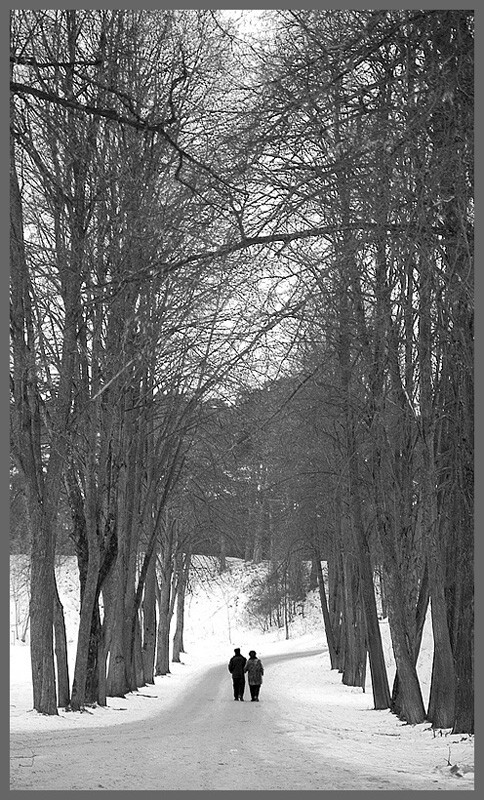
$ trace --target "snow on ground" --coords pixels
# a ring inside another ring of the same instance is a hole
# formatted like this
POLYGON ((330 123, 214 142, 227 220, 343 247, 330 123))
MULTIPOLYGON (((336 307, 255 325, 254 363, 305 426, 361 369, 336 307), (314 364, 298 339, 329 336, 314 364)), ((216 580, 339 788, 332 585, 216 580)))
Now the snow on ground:
MULTIPOLYGON (((452 735, 449 730, 433 731, 428 723, 412 726, 403 723, 388 711, 374 711, 369 670, 365 690, 342 685, 340 673, 331 670, 317 593, 310 593, 303 611, 290 626, 290 638, 286 640, 284 628, 265 632, 251 624, 244 610, 247 597, 247 575, 252 572, 235 560, 231 561, 229 571, 219 577, 208 560, 199 559, 197 573, 192 578, 192 592, 186 602, 185 653, 180 664, 172 662, 169 675, 156 677, 154 685, 145 686, 123 698, 108 698, 108 706, 90 708, 81 713, 59 711, 58 717, 43 716, 32 710, 32 699, 29 646, 18 638, 25 624, 26 585, 20 565, 21 559, 12 557, 11 566, 10 725, 11 733, 102 727, 141 720, 176 703, 189 688, 195 677, 214 665, 226 663, 237 645, 245 655, 253 648, 262 660, 272 655, 321 650, 317 657, 303 657, 291 660, 290 681, 284 662, 271 664, 265 679, 281 684, 279 697, 290 695, 297 700, 298 716, 292 718, 287 734, 302 743, 310 751, 318 751, 321 729, 325 734, 325 757, 340 756, 342 749, 350 748, 352 762, 366 766, 373 761, 397 769, 404 761, 415 773, 430 778, 448 776, 448 789, 474 789, 474 736, 452 735)), ((64 606, 68 633, 71 677, 74 669, 76 621, 78 617, 78 586, 75 560, 64 558, 58 569, 59 592, 64 606)), ((425 704, 428 699, 432 653, 431 627, 426 624, 418 667, 425 704)), ((381 621, 381 628, 390 686, 395 672, 387 621, 381 621)), ((231 692, 230 677, 227 672, 227 692, 231 692)))

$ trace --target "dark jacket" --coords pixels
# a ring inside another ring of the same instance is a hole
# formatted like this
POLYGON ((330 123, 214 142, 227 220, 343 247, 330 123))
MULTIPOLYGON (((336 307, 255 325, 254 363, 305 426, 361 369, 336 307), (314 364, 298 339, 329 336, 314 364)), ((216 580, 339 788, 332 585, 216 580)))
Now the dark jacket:
POLYGON ((235 676, 242 677, 244 676, 244 668, 246 664, 247 660, 243 655, 234 655, 230 660, 228 664, 228 669, 234 678, 235 676))
POLYGON ((261 661, 257 658, 249 658, 243 671, 248 674, 248 681, 249 685, 262 685, 262 677, 264 673, 264 669, 261 661))

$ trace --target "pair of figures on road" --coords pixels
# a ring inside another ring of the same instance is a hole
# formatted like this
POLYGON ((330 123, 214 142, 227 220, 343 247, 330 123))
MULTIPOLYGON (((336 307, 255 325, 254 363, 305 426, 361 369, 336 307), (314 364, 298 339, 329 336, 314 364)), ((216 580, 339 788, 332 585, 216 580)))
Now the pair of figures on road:
POLYGON ((251 696, 251 701, 259 702, 259 695, 264 669, 261 661, 257 656, 255 650, 250 650, 248 660, 240 652, 240 648, 234 648, 234 654, 228 664, 228 669, 232 676, 234 695, 234 700, 239 701, 243 701, 245 685, 245 673, 247 673, 248 682, 251 696))

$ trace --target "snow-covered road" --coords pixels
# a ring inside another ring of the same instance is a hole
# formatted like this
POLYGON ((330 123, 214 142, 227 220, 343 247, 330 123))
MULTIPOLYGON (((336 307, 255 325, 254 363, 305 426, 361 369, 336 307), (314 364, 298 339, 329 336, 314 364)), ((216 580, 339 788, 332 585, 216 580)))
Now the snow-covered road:
MULTIPOLYGON (((315 717, 311 704, 301 706, 301 697, 290 693, 291 661, 296 658, 310 664, 321 651, 272 655, 263 658, 267 673, 272 677, 262 685, 260 703, 251 703, 246 689, 246 703, 233 702, 230 677, 225 664, 209 667, 200 675, 195 676, 185 692, 169 707, 140 721, 106 727, 11 733, 11 790, 264 790, 354 790, 449 789, 449 781, 438 774, 429 782, 429 776, 416 774, 412 768, 390 769, 382 742, 382 759, 371 759, 365 764, 358 742, 342 738, 339 753, 334 749, 334 730, 325 731, 325 721, 315 717)), ((461 783, 451 788, 472 788, 461 783)))

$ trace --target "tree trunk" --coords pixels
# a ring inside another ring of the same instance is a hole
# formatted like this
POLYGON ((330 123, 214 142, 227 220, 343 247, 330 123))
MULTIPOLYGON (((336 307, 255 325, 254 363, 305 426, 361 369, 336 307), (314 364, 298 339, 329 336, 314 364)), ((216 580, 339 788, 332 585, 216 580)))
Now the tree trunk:
POLYGON ((289 638, 289 630, 288 607, 287 584, 287 574, 285 571, 284 576, 283 599, 284 622, 285 632, 285 639, 288 640, 289 638))
POLYGON ((144 675, 146 683, 150 684, 154 684, 154 670, 156 646, 156 631, 157 627, 156 616, 156 549, 152 554, 147 570, 142 608, 143 610, 143 642, 142 651, 144 675))
POLYGON ((68 708, 69 704, 70 694, 69 671, 68 666, 67 641, 65 622, 63 609, 56 583, 55 587, 54 614, 55 650, 57 670, 57 688, 58 696, 57 703, 59 707, 68 708))
MULTIPOLYGON (((73 711, 82 710, 86 701, 86 690, 89 674, 91 680, 89 702, 97 701, 98 677, 97 673, 98 639, 100 632, 99 610, 97 606, 98 594, 98 585, 100 566, 100 555, 97 537, 97 519, 94 504, 92 477, 87 480, 87 512, 85 520, 85 538, 82 547, 78 547, 79 568, 82 574, 81 579, 81 608, 76 655, 76 659, 70 705, 73 711), (87 566, 83 561, 87 555, 87 566)), ((90 469, 94 471, 93 456, 92 450, 89 459, 90 469)), ((91 430, 95 436, 97 428, 92 425, 91 430)))
POLYGON ((97 592, 94 605, 91 626, 89 641, 86 674, 85 703, 91 705, 99 703, 99 676, 100 670, 99 655, 100 645, 102 637, 102 630, 98 600, 97 592))
MULTIPOLYGON (((342 554, 340 551, 340 544, 335 542, 333 546, 332 558, 328 562, 329 592, 329 603, 330 619, 335 643, 336 657, 336 668, 342 673, 344 662, 344 653, 346 637, 345 627, 344 604, 344 577, 342 565, 342 554)), ((336 507, 338 528, 341 529, 340 503, 336 507)), ((341 541, 341 530, 340 529, 338 539, 341 541)))
POLYGON ((473 269, 473 215, 467 211, 473 203, 473 122, 474 38, 471 29, 472 11, 450 10, 442 14, 440 25, 433 28, 427 53, 428 67, 439 70, 441 84, 450 89, 444 95, 437 89, 427 130, 432 143, 439 212, 443 232, 435 265, 439 270, 439 282, 435 285, 435 272, 429 258, 422 263, 421 304, 424 326, 420 333, 425 383, 422 421, 425 463, 432 462, 433 471, 428 479, 427 493, 440 483, 438 500, 432 503, 433 518, 428 519, 431 608, 434 637, 434 660, 428 716, 435 727, 449 727, 473 725, 473 534, 473 464, 474 458, 473 399, 473 269), (437 307, 439 327, 433 340, 442 338, 442 367, 440 375, 440 394, 431 395, 431 378, 436 376, 431 359, 431 323, 436 317, 432 298, 437 307), (458 531, 458 548, 452 548, 454 524, 458 531), (462 650, 456 650, 457 639, 462 650), (459 628, 453 630, 454 620, 459 628))
POLYGON ((261 499, 259 490, 257 490, 254 508, 253 523, 253 542, 252 559, 255 564, 262 562, 262 526, 263 522, 262 517, 263 512, 261 499))
POLYGON ((98 705, 104 707, 107 705, 106 682, 106 656, 105 633, 104 625, 101 623, 100 634, 98 644, 97 660, 98 674, 98 679, 97 683, 98 687, 97 701, 98 705))
POLYGON ((330 659, 331 669, 337 669, 337 654, 336 649, 328 606, 321 563, 319 558, 312 559, 312 568, 316 574, 325 631, 330 659))
POLYGON ((361 590, 366 623, 367 642, 375 709, 390 708, 390 695, 377 612, 373 581, 373 573, 368 542, 363 520, 360 492, 359 457, 355 434, 350 392, 350 377, 351 373, 349 340, 349 312, 347 290, 343 284, 340 296, 340 331, 339 352, 345 420, 345 435, 346 459, 348 467, 349 491, 355 552, 358 559, 361 582, 361 590))
POLYGON ((109 639, 109 661, 106 690, 108 696, 124 697, 128 689, 128 685, 125 660, 126 648, 125 635, 126 631, 124 601, 126 584, 125 583, 125 562, 124 543, 118 540, 118 552, 113 571, 109 578, 110 613, 106 620, 109 639))
MULTIPOLYGON (((54 570, 55 542, 54 523, 60 489, 61 454, 53 458, 48 469, 49 474, 44 476, 41 456, 39 399, 35 361, 35 347, 28 270, 25 253, 22 203, 15 163, 15 155, 12 138, 10 169, 10 215, 11 225, 10 242, 13 372, 14 396, 12 434, 14 456, 25 477, 27 489, 27 503, 32 535, 31 544, 31 588, 29 609, 30 621, 30 643, 34 709, 44 714, 57 715, 53 640, 55 579, 54 570), (50 494, 45 494, 47 482, 50 494)), ((66 382, 62 381, 59 391, 66 391, 66 382)))
POLYGON ((170 661, 169 657, 170 609, 170 603, 171 581, 166 570, 162 580, 157 641, 157 652, 155 673, 157 676, 169 674, 170 672, 169 665, 170 661))
POLYGON ((440 565, 434 564, 430 569, 432 590, 431 595, 431 614, 434 643, 434 650, 429 705, 427 715, 434 728, 452 728, 455 716, 455 682, 454 665, 448 629, 445 597, 443 585, 438 583, 439 577, 443 581, 443 571, 440 565))
POLYGON ((79 627, 75 669, 71 697, 71 707, 75 712, 83 709, 86 699, 86 688, 89 666, 97 672, 97 642, 92 639, 93 628, 95 624, 94 617, 95 605, 97 598, 97 585, 99 573, 99 558, 89 556, 89 560, 84 593, 81 604, 81 615, 79 627))
POLYGON ((180 654, 185 652, 183 636, 184 632, 184 619, 185 597, 189 571, 190 567, 190 555, 188 552, 184 557, 180 566, 179 578, 177 584, 176 613, 176 626, 173 641, 173 651, 172 660, 175 662, 180 662, 180 654))
POLYGON ((135 630, 133 646, 133 659, 134 681, 136 688, 143 686, 148 683, 145 677, 144 669, 141 632, 140 615, 136 614, 135 630))
POLYGON ((129 673, 132 654, 132 636, 134 632, 132 615, 128 620, 126 605, 128 594, 128 576, 130 556, 130 527, 132 520, 132 508, 129 512, 129 502, 133 489, 130 479, 134 450, 132 423, 132 412, 127 411, 130 401, 126 392, 119 412, 116 459, 118 462, 116 508, 116 524, 118 544, 116 560, 110 582, 110 593, 113 605, 112 616, 109 620, 112 625, 110 632, 109 666, 107 680, 107 695, 124 697, 126 692, 131 690, 129 673))
POLYGON ((161 580, 159 610, 159 617, 157 641, 157 651, 155 675, 164 675, 170 673, 169 664, 170 666, 169 650, 170 640, 169 640, 171 617, 171 606, 172 580, 173 564, 172 559, 173 531, 174 523, 165 516, 165 522, 161 544, 161 580))
MULTIPOLYGON (((415 631, 415 639, 413 653, 413 658, 414 664, 416 667, 420 649, 422 637, 429 601, 428 571, 425 565, 420 587, 416 610, 415 631)), ((402 696, 398 671, 398 666, 397 668, 392 689, 391 704, 391 709, 398 717, 406 719, 402 703, 402 696)))
POLYGON ((54 559, 54 537, 52 527, 44 517, 40 509, 34 509, 31 501, 29 514, 32 526, 31 575, 30 618, 30 643, 34 709, 44 714, 57 715, 56 679, 55 681, 53 630, 55 586, 54 559))
MULTIPOLYGON (((425 711, 416 669, 414 636, 406 618, 406 599, 405 590, 402 584, 402 569, 397 553, 396 535, 391 520, 386 512, 381 462, 382 454, 378 445, 377 432, 373 448, 373 482, 375 502, 375 513, 379 534, 379 538, 384 556, 386 583, 388 590, 388 606, 390 630, 394 655, 399 678, 398 686, 399 692, 399 708, 401 717, 410 724, 421 724, 425 719, 425 711)), ((394 520, 400 531, 400 521, 394 520)))
POLYGON ((308 586, 310 592, 318 588, 319 582, 318 584, 318 579, 317 560, 313 558, 311 561, 311 565, 309 579, 309 584, 308 586))
POLYGON ((365 690, 366 665, 367 656, 364 617, 361 606, 361 598, 359 590, 359 573, 354 569, 352 556, 345 555, 343 560, 345 599, 344 606, 345 612, 345 643, 342 681, 345 685, 360 686, 365 690))
POLYGON ((404 599, 400 586, 396 586, 395 576, 387 572, 388 577, 389 595, 388 605, 390 630, 398 677, 398 706, 392 703, 390 707, 392 711, 398 713, 399 717, 410 724, 420 724, 426 719, 425 710, 416 668, 416 656, 402 610, 404 606, 404 599))
POLYGON ((445 594, 445 543, 441 538, 445 531, 438 523, 436 490, 437 482, 434 446, 435 432, 434 403, 432 384, 431 309, 431 297, 430 288, 432 279, 427 266, 422 263, 420 286, 420 302, 419 345, 421 380, 421 393, 422 477, 421 483, 422 523, 427 545, 427 558, 431 603, 431 614, 434 642, 434 650, 430 696, 427 716, 435 727, 445 728, 452 727, 455 708, 455 689, 454 664, 447 618, 447 608, 445 594))
MULTIPOLYGON (((130 426, 131 447, 128 452, 128 469, 130 477, 127 496, 127 562, 125 596, 125 623, 126 627, 125 640, 127 651, 125 656, 128 685, 130 691, 136 690, 138 686, 136 675, 140 668, 137 661, 142 663, 141 650, 141 637, 139 629, 139 616, 142 598, 138 596, 136 578, 140 532, 144 522, 143 515, 137 512, 140 505, 142 475, 144 470, 143 458, 144 454, 145 436, 144 425, 137 420, 133 420, 130 426), (135 654, 137 647, 140 651, 135 654)), ((138 386, 129 393, 129 402, 135 404, 137 398, 138 386)), ((128 411, 130 416, 134 412, 128 411)))
POLYGON ((378 579, 379 581, 380 595, 381 613, 382 619, 386 619, 388 616, 387 597, 387 593, 384 574, 384 570, 381 565, 378 570, 378 579))
POLYGON ((81 551, 87 558, 87 566, 80 562, 80 568, 83 574, 81 580, 81 607, 74 675, 71 697, 71 708, 75 711, 82 710, 86 701, 88 675, 90 679, 88 702, 97 702, 98 676, 98 645, 100 633, 99 609, 97 605, 99 594, 98 586, 101 561, 97 531, 97 515, 95 477, 95 438, 97 434, 97 426, 92 419, 88 436, 89 442, 87 477, 86 482, 86 510, 84 530, 85 538, 82 548, 78 548, 78 558, 81 551))
POLYGON ((372 682, 374 705, 375 709, 390 708, 390 695, 377 612, 373 583, 373 577, 367 541, 361 517, 360 503, 358 497, 354 497, 353 502, 355 506, 355 537, 357 541, 361 569, 363 605, 365 613, 369 659, 372 682))

